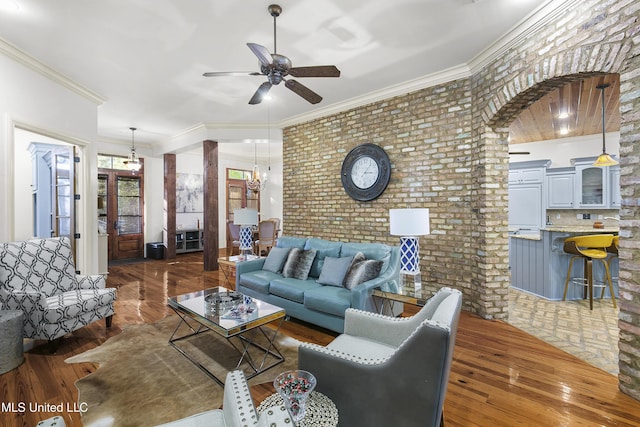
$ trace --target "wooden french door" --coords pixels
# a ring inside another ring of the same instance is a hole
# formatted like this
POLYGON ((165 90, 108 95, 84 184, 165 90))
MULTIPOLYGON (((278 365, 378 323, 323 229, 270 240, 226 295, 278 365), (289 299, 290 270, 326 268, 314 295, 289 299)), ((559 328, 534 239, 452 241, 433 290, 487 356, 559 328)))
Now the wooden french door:
MULTIPOLYGON (((260 213, 260 192, 254 192, 248 189, 246 179, 233 179, 229 178, 229 171, 227 171, 227 183, 226 205, 227 209, 226 216, 227 223, 233 223, 234 216, 233 214, 235 209, 248 208, 255 209, 260 213)), ((232 247, 231 239, 227 232, 227 249, 232 247)), ((251 171, 240 171, 247 173, 250 177, 251 171)))
POLYGON ((143 174, 139 172, 134 173, 123 170, 108 170, 100 169, 98 177, 98 212, 99 228, 108 233, 108 260, 114 260, 140 258, 144 257, 143 208, 144 202, 143 198, 144 190, 143 174))

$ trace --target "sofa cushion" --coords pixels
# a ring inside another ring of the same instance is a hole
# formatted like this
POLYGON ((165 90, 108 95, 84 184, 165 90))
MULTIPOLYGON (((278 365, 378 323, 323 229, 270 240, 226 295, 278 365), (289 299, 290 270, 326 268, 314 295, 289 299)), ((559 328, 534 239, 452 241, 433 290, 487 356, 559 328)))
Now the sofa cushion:
POLYGON ((321 272, 317 282, 324 285, 342 287, 346 275, 352 263, 353 257, 343 257, 337 258, 326 256, 324 260, 321 272))
POLYGON ((350 290, 356 286, 367 281, 378 277, 383 265, 383 261, 380 260, 366 259, 362 253, 357 253, 354 257, 344 280, 344 287, 350 290))
POLYGON ((382 260, 383 264, 381 270, 383 272, 387 270, 390 260, 392 251, 392 247, 384 244, 376 243, 377 244, 369 243, 343 243, 340 256, 354 256, 360 251, 367 259, 374 260, 382 260))
POLYGON ((269 293, 295 302, 302 303, 304 302, 304 294, 308 291, 322 286, 312 279, 302 280, 290 278, 280 278, 278 279, 272 280, 269 286, 269 293))
POLYGON ((258 270, 245 273, 243 273, 240 277, 239 283, 244 286, 257 292, 267 295, 269 292, 270 286, 270 282, 275 279, 281 278, 280 274, 275 273, 263 270, 258 270))
POLYGON ((339 257, 342 244, 342 242, 336 242, 314 238, 309 238, 306 243, 304 248, 305 250, 314 249, 316 250, 316 256, 311 267, 309 274, 309 276, 317 278, 320 276, 325 257, 339 257))
POLYGON ((282 276, 286 278, 293 278, 301 280, 306 280, 308 276, 314 259, 316 255, 316 249, 305 250, 298 248, 291 248, 286 261, 282 270, 282 276))
POLYGON ((269 252, 265 261, 263 265, 262 269, 266 271, 270 271, 276 273, 280 273, 287 259, 290 249, 291 248, 285 248, 273 247, 269 252))
POLYGON ((306 308, 342 317, 344 317, 346 309, 351 306, 351 292, 343 287, 323 286, 318 288, 308 290, 304 294, 304 305, 306 308))
POLYGON ((305 244, 308 239, 306 238, 287 236, 282 236, 277 238, 276 245, 277 247, 288 248, 292 248, 296 247, 302 249, 304 249, 305 244))

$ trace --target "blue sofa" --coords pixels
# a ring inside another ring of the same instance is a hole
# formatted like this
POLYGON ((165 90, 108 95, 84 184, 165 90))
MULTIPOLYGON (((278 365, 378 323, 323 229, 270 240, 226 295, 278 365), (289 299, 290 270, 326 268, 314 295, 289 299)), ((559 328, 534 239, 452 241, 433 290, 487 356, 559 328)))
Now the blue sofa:
POLYGON ((276 248, 298 248, 304 250, 315 250, 315 256, 306 280, 282 276, 284 273, 263 270, 266 258, 262 258, 238 263, 236 270, 236 290, 242 293, 284 308, 287 315, 340 333, 344 331, 344 319, 346 308, 353 308, 372 312, 376 311, 372 295, 373 289, 394 290, 398 288, 400 267, 399 248, 379 243, 356 243, 338 242, 314 238, 304 238, 284 236, 277 239, 276 248), (337 260, 341 257, 355 257, 360 252, 366 259, 383 261, 377 277, 359 284, 350 289, 343 286, 318 284, 326 256, 337 260))

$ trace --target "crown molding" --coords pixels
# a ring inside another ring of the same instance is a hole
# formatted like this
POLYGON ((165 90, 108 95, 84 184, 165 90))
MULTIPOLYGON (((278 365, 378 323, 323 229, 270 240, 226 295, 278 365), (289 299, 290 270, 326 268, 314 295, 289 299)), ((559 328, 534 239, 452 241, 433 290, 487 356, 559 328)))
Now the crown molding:
POLYGON ((405 95, 405 94, 429 87, 463 78, 468 78, 471 74, 469 67, 465 64, 462 65, 455 66, 448 69, 399 84, 390 86, 377 91, 371 92, 362 96, 352 98, 343 102, 332 104, 324 108, 318 109, 311 112, 291 117, 273 125, 282 128, 298 124, 352 109, 397 96, 405 95))
POLYGON ((516 46, 522 43, 546 26, 553 20, 568 9, 577 5, 584 0, 550 0, 537 8, 516 24, 497 40, 492 43, 485 49, 470 60, 468 64, 472 74, 475 74, 516 46))
POLYGON ((10 58, 32 70, 74 92, 89 100, 97 105, 103 104, 106 100, 105 98, 81 85, 75 82, 68 77, 58 72, 32 56, 21 50, 17 47, 0 37, 0 53, 10 58))

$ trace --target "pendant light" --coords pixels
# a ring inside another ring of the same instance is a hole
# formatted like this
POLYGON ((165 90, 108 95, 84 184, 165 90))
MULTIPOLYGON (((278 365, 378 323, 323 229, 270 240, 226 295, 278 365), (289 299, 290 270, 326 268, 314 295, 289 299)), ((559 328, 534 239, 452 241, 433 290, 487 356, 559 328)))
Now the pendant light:
POLYGON ((601 90, 602 116, 602 154, 598 156, 596 160, 592 165, 598 167, 603 167, 616 165, 619 163, 611 157, 606 151, 605 136, 606 125, 605 118, 605 109, 604 90, 611 85, 609 84, 601 84, 596 87, 601 90))
POLYGON ((134 140, 134 133, 137 128, 133 127, 128 128, 132 131, 132 141, 131 152, 129 158, 123 162, 127 165, 127 166, 132 172, 136 172, 140 170, 141 164, 138 155, 136 154, 134 140))
POLYGON ((255 193, 257 193, 260 189, 261 184, 259 171, 257 163, 257 144, 258 143, 254 142, 254 164, 251 176, 251 178, 247 180, 247 188, 255 193))

